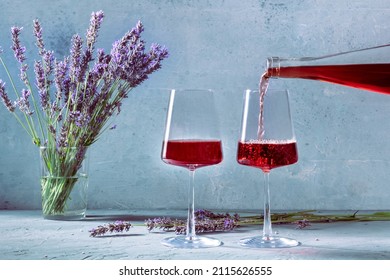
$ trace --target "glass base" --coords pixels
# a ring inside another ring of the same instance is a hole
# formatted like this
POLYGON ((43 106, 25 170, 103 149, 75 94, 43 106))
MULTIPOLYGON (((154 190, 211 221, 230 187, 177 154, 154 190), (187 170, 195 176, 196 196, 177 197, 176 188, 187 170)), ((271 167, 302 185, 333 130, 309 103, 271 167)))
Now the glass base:
POLYGON ((217 239, 208 237, 202 237, 196 236, 191 238, 186 236, 173 236, 175 237, 170 237, 163 239, 161 243, 166 246, 170 247, 191 249, 204 248, 216 247, 222 245, 221 241, 217 239))
POLYGON ((47 215, 43 214, 43 218, 49 220, 56 220, 71 221, 84 220, 86 217, 86 210, 79 210, 81 211, 77 211, 67 212, 63 214, 59 214, 47 215))
POLYGON ((239 244, 244 247, 253 248, 285 248, 298 246, 300 243, 297 241, 293 239, 281 237, 274 237, 276 236, 268 237, 259 236, 257 237, 252 237, 244 238, 239 241, 239 244))

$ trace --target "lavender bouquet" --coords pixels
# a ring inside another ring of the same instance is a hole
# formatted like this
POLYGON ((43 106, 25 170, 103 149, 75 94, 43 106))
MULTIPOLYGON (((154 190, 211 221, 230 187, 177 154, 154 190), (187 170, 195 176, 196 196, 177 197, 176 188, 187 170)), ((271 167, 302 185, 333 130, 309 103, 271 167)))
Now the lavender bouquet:
POLYGON ((85 42, 78 33, 72 37, 70 54, 62 59, 54 58, 54 52, 45 48, 41 26, 38 20, 33 20, 33 30, 40 59, 34 62, 34 80, 29 79, 25 53, 26 49, 20 42, 21 27, 11 27, 12 43, 12 50, 19 66, 19 84, 12 76, 0 54, 0 62, 4 69, 10 84, 8 85, 0 78, 0 97, 5 106, 31 138, 33 143, 41 149, 42 166, 46 173, 41 178, 43 215, 61 215, 65 210, 69 195, 78 179, 77 172, 81 167, 88 147, 96 141, 103 132, 110 128, 109 120, 112 115, 120 113, 123 99, 128 97, 130 91, 147 79, 149 75, 160 68, 162 60, 168 57, 167 49, 157 44, 152 44, 149 51, 145 51, 145 42, 140 38, 144 28, 140 21, 119 40, 113 43, 111 51, 107 53, 102 49, 95 50, 95 44, 104 15, 103 11, 92 12, 85 42), (13 102, 9 97, 7 90, 13 91, 16 97, 13 102))

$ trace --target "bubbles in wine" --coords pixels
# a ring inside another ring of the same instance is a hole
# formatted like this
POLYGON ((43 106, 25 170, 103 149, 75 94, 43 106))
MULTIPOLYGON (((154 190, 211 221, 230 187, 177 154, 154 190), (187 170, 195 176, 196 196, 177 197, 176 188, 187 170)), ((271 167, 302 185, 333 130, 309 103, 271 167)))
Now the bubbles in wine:
POLYGON ((296 140, 294 139, 281 140, 269 139, 250 139, 252 140, 245 141, 245 143, 252 144, 273 144, 278 145, 287 144, 296 143, 296 140))

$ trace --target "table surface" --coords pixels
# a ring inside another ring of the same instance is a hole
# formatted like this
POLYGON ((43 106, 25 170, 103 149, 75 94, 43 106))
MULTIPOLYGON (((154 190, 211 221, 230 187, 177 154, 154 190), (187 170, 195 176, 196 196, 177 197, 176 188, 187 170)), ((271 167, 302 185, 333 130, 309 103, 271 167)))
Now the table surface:
POLYGON ((40 211, 6 210, 0 210, 0 259, 7 260, 47 260, 51 259, 64 260, 102 259, 111 260, 131 259, 136 260, 190 260, 194 259, 203 260, 252 260, 256 259, 277 260, 285 260, 289 259, 302 260, 390 260, 390 221, 312 223, 309 227, 299 230, 295 224, 274 224, 273 228, 277 235, 294 238, 301 242, 300 246, 292 248, 270 249, 249 249, 240 247, 238 240, 244 237, 262 234, 262 230, 260 225, 241 226, 230 232, 209 233, 204 235, 215 237, 223 241, 223 245, 219 247, 203 249, 180 249, 164 247, 160 242, 163 238, 174 235, 174 232, 153 231, 149 233, 143 222, 149 217, 180 216, 186 212, 148 211, 89 211, 85 220, 79 221, 56 221, 43 219, 40 211), (89 230, 116 220, 124 220, 129 221, 134 225, 128 232, 100 237, 90 237, 89 230))

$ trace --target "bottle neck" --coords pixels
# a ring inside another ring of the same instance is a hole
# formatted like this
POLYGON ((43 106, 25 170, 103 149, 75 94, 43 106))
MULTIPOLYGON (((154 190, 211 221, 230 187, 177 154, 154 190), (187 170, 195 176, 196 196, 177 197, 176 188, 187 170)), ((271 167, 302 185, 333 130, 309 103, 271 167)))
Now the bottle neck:
POLYGON ((321 58, 304 57, 306 58, 290 58, 272 57, 268 57, 266 63, 265 77, 270 78, 284 78, 288 77, 291 78, 295 78, 296 70, 292 71, 286 71, 286 69, 292 69, 289 67, 311 66, 322 63, 324 64, 328 63, 321 58))
POLYGON ((266 63, 265 77, 271 78, 269 77, 276 78, 280 77, 280 58, 278 57, 268 57, 266 63))

